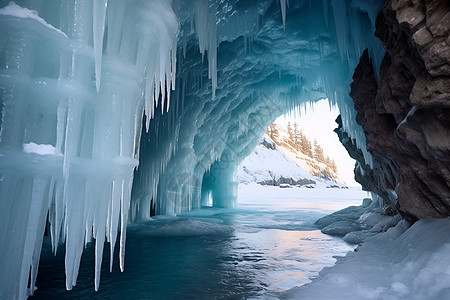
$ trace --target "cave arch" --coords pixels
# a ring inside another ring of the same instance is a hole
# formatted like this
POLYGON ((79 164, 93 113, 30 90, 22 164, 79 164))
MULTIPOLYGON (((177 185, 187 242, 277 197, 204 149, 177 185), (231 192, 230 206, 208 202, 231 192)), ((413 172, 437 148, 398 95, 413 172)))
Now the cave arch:
MULTIPOLYGON (((2 116, 0 126, 0 200, 0 259, 5 271, 0 274, 0 281, 12 289, 0 290, 2 298, 24 298, 33 291, 47 214, 54 252, 61 241, 66 243, 66 288, 71 289, 75 283, 84 243, 95 237, 99 254, 108 240, 112 254, 116 241, 120 240, 120 267, 124 267, 126 228, 128 221, 148 217, 154 202, 157 213, 171 214, 197 207, 200 203, 202 175, 218 161, 239 161, 257 143, 258 124, 269 124, 279 113, 302 103, 326 97, 342 112, 342 133, 355 147, 354 153, 365 163, 360 166, 373 182, 383 181, 387 198, 397 199, 408 219, 449 215, 448 182, 448 144, 429 130, 437 127, 448 136, 448 43, 447 2, 392 5, 388 0, 379 19, 378 35, 384 42, 388 54, 381 65, 385 50, 374 34, 377 16, 385 1, 336 0, 295 2, 263 0, 218 1, 210 0, 95 1, 89 0, 52 2, 20 0, 17 4, 2 0, 0 4, 0 92, 2 116), (354 97, 356 106, 365 112, 358 117, 348 93, 353 71, 366 47, 355 84, 354 97), (356 119, 363 125, 378 120, 389 134, 388 144, 374 139, 380 128, 367 126, 362 130, 356 119), (366 148, 366 135, 377 156, 377 164, 366 148), (418 158, 419 166, 412 166, 402 153, 418 158), (364 88, 370 86, 372 90, 367 102, 364 88), (378 73, 386 80, 377 88, 378 73), (393 97, 396 105, 384 105, 393 97), (142 126, 144 111, 147 118, 142 126)), ((100 273, 96 272, 95 284, 98 289, 100 273)), ((100 259, 95 262, 98 271, 100 259)))
MULTIPOLYGON (((354 26, 359 25, 358 30, 352 30, 350 24, 339 19, 338 7, 345 9, 345 3, 324 4, 300 2, 291 5, 285 25, 283 24, 278 3, 267 4, 263 9, 265 21, 257 20, 238 29, 233 28, 238 21, 224 17, 224 23, 217 29, 217 87, 210 81, 211 65, 204 62, 204 54, 198 52, 201 35, 197 38, 189 32, 190 24, 180 17, 180 39, 186 41, 179 50, 175 92, 171 96, 171 109, 164 113, 156 111, 147 134, 144 130, 141 142, 141 153, 149 150, 152 155, 140 157, 140 165, 134 180, 132 203, 132 218, 148 218, 148 209, 138 210, 152 199, 156 202, 156 214, 176 214, 183 211, 201 207, 201 201, 209 198, 201 192, 214 191, 216 198, 229 198, 216 204, 220 206, 232 206, 235 201, 235 180, 232 175, 237 166, 257 144, 264 130, 278 117, 298 106, 328 97, 331 104, 339 106, 342 116, 343 129, 357 145, 363 155, 362 159, 370 165, 372 156, 366 151, 364 133, 356 123, 352 100, 348 96, 352 71, 358 61, 363 49, 368 47, 377 66, 384 52, 379 40, 364 33, 375 28, 364 7, 348 8, 354 26), (336 31, 343 30, 349 30, 348 36, 336 36, 336 31), (209 180, 207 189, 202 183, 204 179, 209 180), (254 30, 249 37, 245 31, 254 30), (212 177, 204 176, 212 172, 212 177), (333 7, 337 10, 331 15, 333 7), (212 183, 211 178, 218 182, 212 183)), ((250 8, 242 12, 237 9, 238 18, 249 17, 250 8)))

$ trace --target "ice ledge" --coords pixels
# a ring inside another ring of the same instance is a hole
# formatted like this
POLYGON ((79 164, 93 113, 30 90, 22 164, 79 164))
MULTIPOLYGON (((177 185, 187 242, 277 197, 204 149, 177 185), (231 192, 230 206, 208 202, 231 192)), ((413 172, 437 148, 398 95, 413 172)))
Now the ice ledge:
POLYGON ((58 153, 57 152, 55 147, 51 145, 43 144, 38 144, 31 142, 23 144, 23 151, 26 153, 34 153, 40 155, 51 155, 62 156, 62 154, 58 153))
POLYGON ((48 28, 57 32, 67 38, 67 36, 65 33, 49 24, 43 19, 39 17, 37 12, 20 6, 15 3, 16 2, 11 1, 6 7, 0 9, 0 15, 4 15, 11 16, 24 19, 29 18, 35 20, 43 25, 48 28))

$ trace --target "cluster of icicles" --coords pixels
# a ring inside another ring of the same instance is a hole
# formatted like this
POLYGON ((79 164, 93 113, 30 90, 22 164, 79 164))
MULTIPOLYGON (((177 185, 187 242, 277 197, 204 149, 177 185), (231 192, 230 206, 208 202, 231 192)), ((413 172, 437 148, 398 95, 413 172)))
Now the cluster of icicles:
MULTIPOLYGON (((0 10, 0 73, 3 102, 0 138, 0 198, 2 202, 0 212, 0 283, 0 299, 23 299, 33 293, 36 279, 43 237, 48 221, 53 250, 56 255, 59 242, 65 242, 66 287, 69 291, 76 284, 82 252, 85 245, 95 237, 95 290, 99 288, 101 267, 105 240, 110 244, 110 269, 112 270, 115 244, 120 231, 119 269, 124 269, 125 242, 134 169, 138 166, 143 114, 147 116, 146 129, 159 106, 162 112, 169 110, 171 90, 175 89, 179 17, 172 6, 172 1, 156 0, 123 1, 119 0, 63 0, 44 4, 35 11, 20 6, 12 2, 0 10)), ((207 56, 213 100, 217 86, 217 42, 216 1, 196 0, 192 6, 192 15, 200 52, 207 56)), ((335 21, 346 32, 345 1, 334 0, 335 21)), ((349 43, 346 36, 337 37, 343 60, 349 43)), ((283 24, 286 20, 287 0, 280 0, 283 24)), ((328 9, 328 1, 324 1, 324 10, 328 9)), ((350 113, 344 120, 351 119, 350 113)), ((354 136, 362 133, 355 131, 354 136)))

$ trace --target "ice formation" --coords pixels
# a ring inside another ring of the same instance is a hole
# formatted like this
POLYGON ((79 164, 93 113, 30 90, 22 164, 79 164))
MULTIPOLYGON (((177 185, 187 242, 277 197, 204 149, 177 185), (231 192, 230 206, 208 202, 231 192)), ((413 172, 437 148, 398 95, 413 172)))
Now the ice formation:
POLYGON ((48 228, 55 254, 61 241, 65 243, 66 289, 75 286, 84 245, 95 238, 96 256, 95 290, 99 288, 100 272, 105 241, 109 242, 112 269, 114 248, 119 238, 120 268, 124 268, 126 228, 128 222, 148 218, 153 207, 158 214, 175 214, 209 204, 209 198, 214 206, 227 207, 235 205, 237 188, 236 167, 253 149, 267 126, 277 117, 295 107, 327 97, 333 105, 339 105, 345 129, 363 151, 369 165, 371 158, 365 149, 364 134, 354 121, 355 112, 348 95, 352 72, 363 49, 368 48, 375 66, 379 65, 383 52, 380 42, 373 37, 374 19, 384 1, 331 0, 315 1, 230 0, 226 1, 200 0, 153 0, 149 1, 89 0, 32 1, 23 0, 15 2, 0 1, 0 93, 2 118, 0 124, 0 266, 0 299, 23 299, 33 293, 44 231, 48 228))

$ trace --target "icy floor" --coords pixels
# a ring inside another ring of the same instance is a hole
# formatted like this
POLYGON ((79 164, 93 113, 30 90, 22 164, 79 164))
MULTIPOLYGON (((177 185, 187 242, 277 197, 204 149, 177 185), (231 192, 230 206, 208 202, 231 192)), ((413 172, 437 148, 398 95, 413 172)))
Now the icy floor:
POLYGON ((313 224, 316 219, 333 211, 352 205, 359 205, 366 194, 360 190, 328 189, 324 187, 315 189, 266 187, 255 185, 244 185, 240 187, 239 208, 234 210, 216 209, 205 209, 174 218, 161 218, 129 227, 127 240, 125 272, 121 273, 115 265, 113 273, 109 273, 109 255, 105 254, 99 292, 94 292, 93 279, 94 247, 90 244, 83 255, 77 286, 70 292, 64 290, 64 268, 62 250, 56 258, 51 256, 49 241, 45 242, 37 284, 38 288, 33 299, 218 299, 278 298, 284 291, 309 282, 325 266, 332 266, 336 260, 332 256, 341 256, 354 249, 340 239, 322 234, 313 224))

